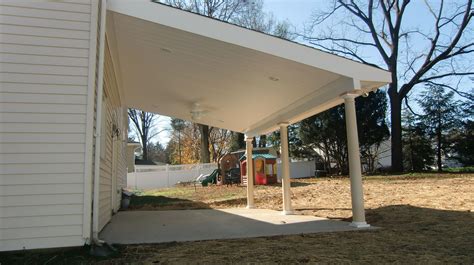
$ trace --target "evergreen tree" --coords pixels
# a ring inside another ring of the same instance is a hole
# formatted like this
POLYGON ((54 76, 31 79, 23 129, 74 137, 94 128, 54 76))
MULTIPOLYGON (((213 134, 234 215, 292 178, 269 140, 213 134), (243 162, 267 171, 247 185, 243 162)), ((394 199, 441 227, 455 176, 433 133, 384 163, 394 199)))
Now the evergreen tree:
MULTIPOLYGON (((325 160, 326 168, 330 168, 331 162, 335 162, 337 171, 343 174, 348 174, 348 168, 347 135, 346 137, 344 104, 336 107, 302 121, 299 131, 299 136, 302 142, 301 145, 321 151, 325 160)), ((387 108, 387 100, 384 92, 379 90, 375 92, 370 93, 368 97, 358 97, 356 100, 356 110, 359 140, 362 158, 368 164, 368 170, 373 171, 375 168, 375 161, 377 157, 380 144, 389 137, 388 127, 385 121, 385 116, 387 108)))
POLYGON ((418 102, 424 113, 420 118, 421 122, 426 126, 428 133, 434 144, 436 151, 436 162, 438 171, 442 171, 442 158, 443 154, 447 156, 451 150, 453 143, 452 139, 450 135, 457 126, 459 126, 462 119, 462 112, 459 103, 454 98, 454 92, 452 91, 446 92, 443 86, 433 85, 429 84, 422 92, 418 102))
POLYGON ((422 123, 418 122, 414 114, 405 109, 403 113, 403 138, 403 148, 404 168, 411 171, 418 171, 427 170, 434 162, 433 148, 426 128, 422 123))
POLYGON ((474 120, 465 120, 459 130, 459 133, 456 138, 455 143, 453 148, 455 152, 455 158, 465 166, 474 166, 474 120))
POLYGON ((348 174, 348 167, 347 163, 348 157, 347 152, 345 123, 344 116, 344 105, 340 105, 321 113, 313 116, 302 121, 299 131, 299 136, 303 145, 307 146, 315 150, 320 150, 325 158, 326 168, 331 169, 331 162, 336 162, 337 173, 348 174))
MULTIPOLYGON (((463 119, 461 127, 459 125, 459 129, 455 130, 454 144, 453 149, 454 147, 455 154, 454 158, 461 162, 465 166, 474 166, 474 99, 471 98, 462 104, 463 106, 463 110, 464 116, 468 118, 464 120, 463 119)), ((474 87, 471 91, 471 95, 474 95, 474 87)), ((474 81, 474 77, 470 80, 474 81)))
POLYGON ((376 169, 376 163, 379 153, 379 149, 382 142, 389 139, 390 133, 386 121, 386 114, 388 106, 386 94, 383 90, 377 90, 377 91, 370 93, 368 97, 358 97, 356 100, 356 110, 358 129, 359 145, 360 143, 361 160, 367 165, 367 171, 372 172, 376 169))
MULTIPOLYGON (((298 134, 299 128, 301 125, 301 123, 295 123, 297 124, 292 124, 288 126, 288 132, 289 152, 289 156, 293 158, 313 158, 317 155, 312 148, 308 146, 304 146, 298 134)), ((280 139, 280 131, 278 130, 266 136, 266 140, 269 146, 271 146, 279 150, 281 142, 280 139)))

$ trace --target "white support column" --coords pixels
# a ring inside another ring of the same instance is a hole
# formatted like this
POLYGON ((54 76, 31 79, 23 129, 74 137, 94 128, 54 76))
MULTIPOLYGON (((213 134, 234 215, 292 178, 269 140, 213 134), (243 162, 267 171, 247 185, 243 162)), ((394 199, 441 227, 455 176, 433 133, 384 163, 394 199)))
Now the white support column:
POLYGON ((249 137, 247 135, 245 139, 246 143, 246 147, 247 169, 247 209, 251 209, 255 208, 254 203, 254 176, 253 161, 252 157, 253 153, 253 137, 249 137))
POLYGON ((280 157, 282 165, 282 184, 283 206, 283 210, 282 214, 286 215, 293 214, 293 210, 291 204, 290 181, 289 155, 288 136, 288 123, 281 123, 277 125, 281 126, 280 127, 281 152, 281 157, 280 157))
POLYGON ((358 95, 352 94, 347 94, 342 96, 345 104, 345 118, 346 122, 347 138, 349 161, 349 169, 351 188, 351 195, 353 218, 351 225, 357 228, 363 228, 371 226, 366 223, 365 216, 362 179, 359 147, 355 102, 354 98, 358 95))

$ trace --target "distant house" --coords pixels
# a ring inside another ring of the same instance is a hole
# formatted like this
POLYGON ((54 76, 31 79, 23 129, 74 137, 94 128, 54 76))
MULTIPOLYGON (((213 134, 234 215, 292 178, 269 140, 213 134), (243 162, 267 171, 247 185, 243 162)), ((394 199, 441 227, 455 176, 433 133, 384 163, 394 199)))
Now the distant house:
MULTIPOLYGON (((342 103, 352 107, 353 98, 376 89, 390 82, 389 72, 288 41, 145 0, 103 0, 33 1, 1 0, 0 8, 0 251, 77 246, 99 242, 99 233, 119 208, 122 188, 126 185, 127 163, 127 108, 131 107, 244 133, 247 139, 276 130, 342 103)), ((361 209, 360 220, 356 225, 366 223, 361 209)), ((357 137, 352 137, 353 146, 357 146, 357 137)), ((347 120, 353 125, 354 115, 347 120)))
POLYGON ((135 172, 136 157, 135 153, 139 150, 141 149, 141 144, 137 142, 130 142, 130 140, 127 144, 126 154, 127 164, 127 171, 128 173, 135 172))

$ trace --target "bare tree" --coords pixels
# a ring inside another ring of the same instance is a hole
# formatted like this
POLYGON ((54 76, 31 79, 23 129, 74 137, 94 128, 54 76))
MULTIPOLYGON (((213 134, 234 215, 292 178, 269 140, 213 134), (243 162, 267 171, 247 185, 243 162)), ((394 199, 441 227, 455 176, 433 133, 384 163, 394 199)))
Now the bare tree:
POLYGON ((471 0, 461 1, 449 1, 449 5, 442 0, 431 3, 427 0, 414 2, 409 0, 333 0, 327 10, 315 13, 312 18, 312 22, 303 37, 315 46, 336 54, 343 55, 362 62, 374 65, 382 65, 391 72, 393 82, 389 85, 388 93, 390 99, 391 115, 392 171, 403 171, 402 148, 401 114, 402 100, 408 102, 408 98, 413 88, 420 84, 426 83, 437 84, 441 83, 463 97, 469 94, 458 90, 456 86, 446 85, 446 78, 461 78, 468 75, 474 74, 472 62, 464 59, 470 54, 474 52, 474 44, 473 29, 469 25, 474 14, 471 0), (432 18, 423 20, 423 25, 415 25, 407 20, 416 17, 420 12, 426 12, 432 18), (379 58, 373 58, 374 53, 379 58))
POLYGON ((210 129, 210 144, 212 156, 212 161, 214 162, 218 162, 221 157, 225 154, 229 152, 230 152, 231 148, 232 142, 231 143, 232 132, 228 130, 216 128, 214 127, 210 129))
POLYGON ((248 4, 248 1, 236 0, 174 0, 152 0, 155 2, 161 2, 174 7, 184 10, 196 13, 221 20, 230 22, 239 14, 243 12, 244 6, 248 4))
POLYGON ((262 32, 271 34, 275 36, 288 39, 294 37, 292 32, 290 31, 291 25, 286 21, 279 21, 274 18, 273 14, 263 12, 263 0, 178 0, 152 0, 155 2, 159 2, 188 11, 196 13, 223 21, 232 23, 237 25, 243 27, 262 32))
POLYGON ((159 118, 160 116, 156 114, 134 109, 128 109, 128 115, 132 125, 132 130, 136 135, 139 139, 142 145, 143 153, 143 159, 148 160, 148 156, 150 143, 152 139, 165 130, 166 129, 158 129, 159 118))

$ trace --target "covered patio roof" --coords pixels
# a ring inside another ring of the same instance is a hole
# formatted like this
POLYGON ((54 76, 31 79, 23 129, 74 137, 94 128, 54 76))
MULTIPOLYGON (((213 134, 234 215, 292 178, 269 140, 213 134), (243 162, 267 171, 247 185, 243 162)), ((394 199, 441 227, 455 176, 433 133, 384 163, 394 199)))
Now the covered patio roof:
POLYGON ((113 0, 109 2, 107 18, 107 37, 124 102, 130 107, 244 133, 254 136, 276 130, 281 122, 294 123, 344 102, 340 95, 348 93, 360 94, 374 90, 390 82, 391 78, 389 72, 292 42, 184 11, 146 0, 113 0))

